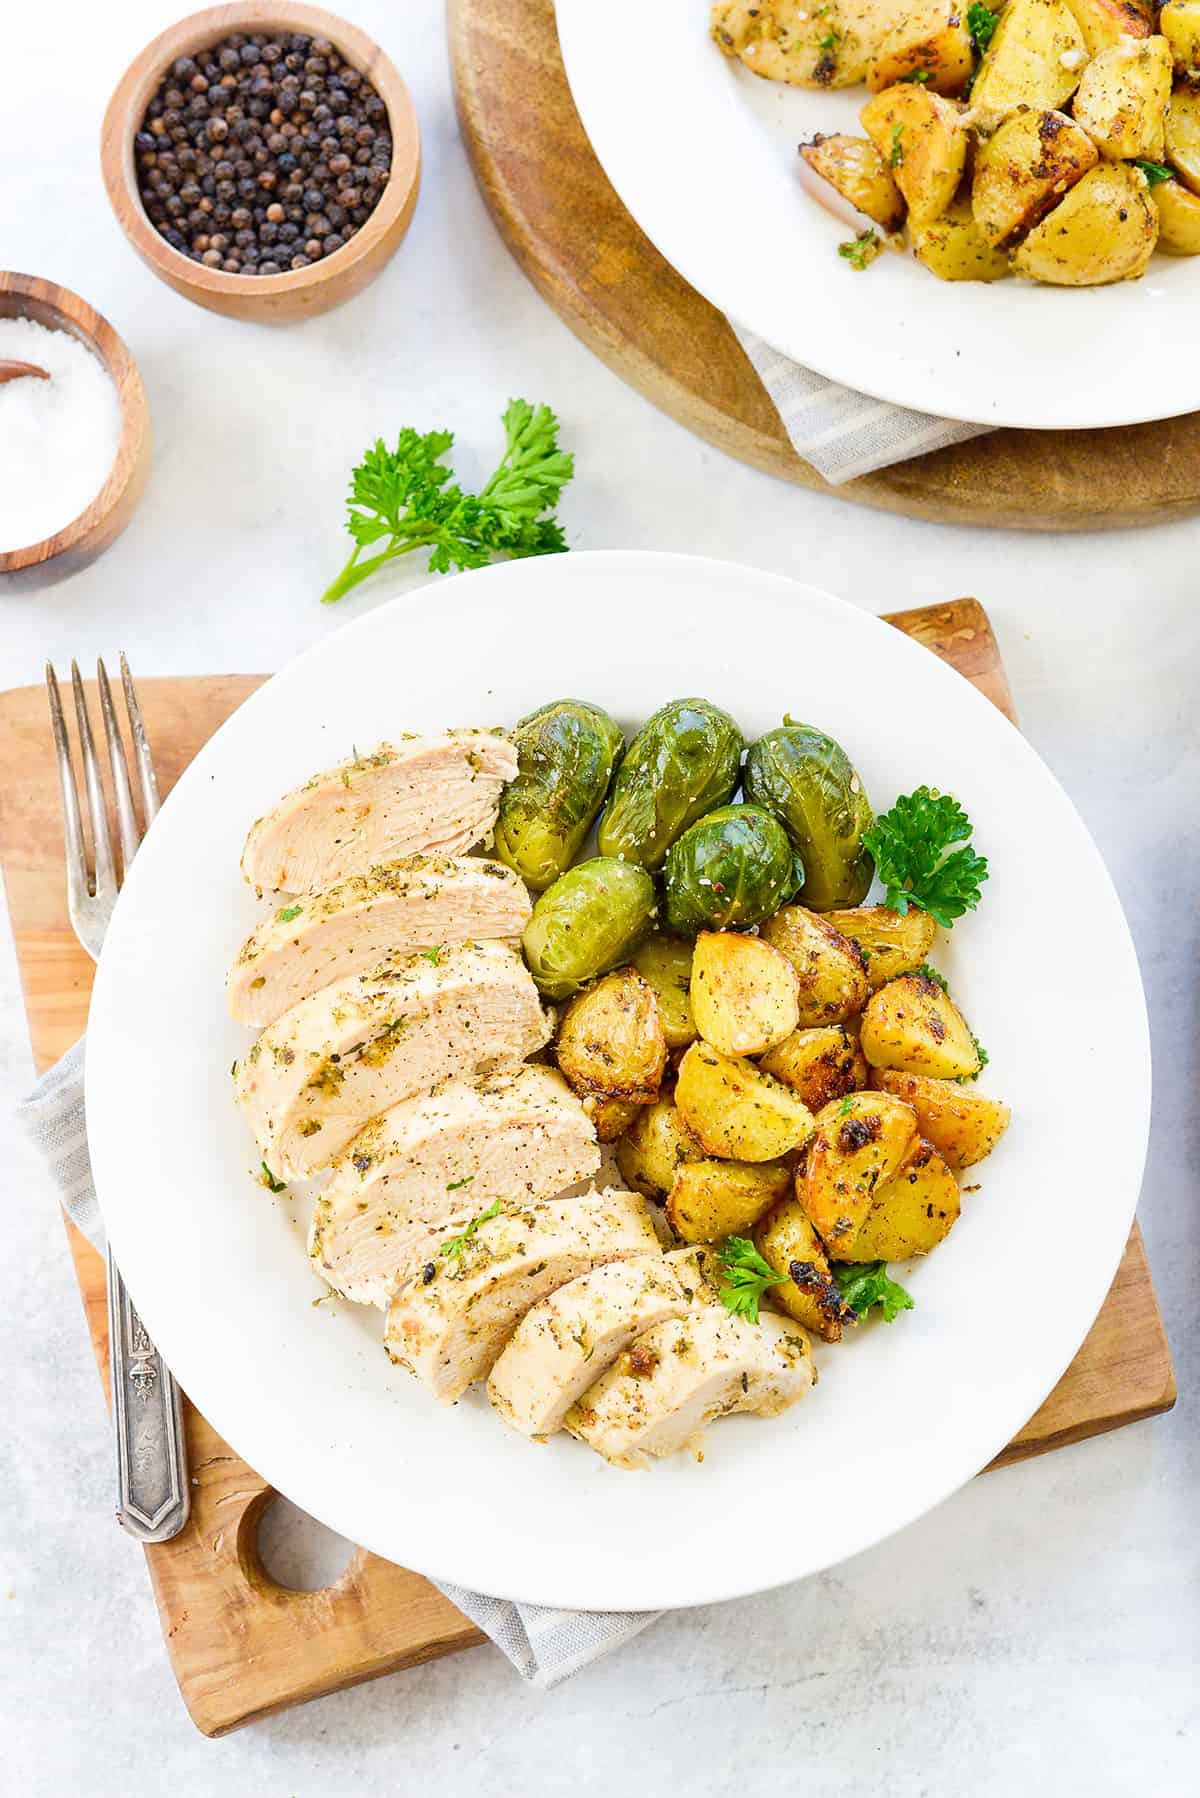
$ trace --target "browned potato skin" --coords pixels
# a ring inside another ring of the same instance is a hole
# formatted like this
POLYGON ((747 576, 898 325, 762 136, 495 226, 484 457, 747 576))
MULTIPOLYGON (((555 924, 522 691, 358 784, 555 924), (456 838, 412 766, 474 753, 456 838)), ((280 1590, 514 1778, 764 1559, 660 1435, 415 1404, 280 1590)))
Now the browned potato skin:
POLYGON ((852 1309, 846 1306, 832 1277, 825 1249, 797 1198, 790 1196, 781 1199, 759 1222, 753 1232, 754 1245, 773 1271, 786 1277, 782 1284, 769 1288, 764 1298, 772 1307, 780 1309, 827 1342, 840 1342, 844 1323, 856 1321, 852 1309), (790 1274, 794 1265, 802 1275, 803 1284, 799 1286, 790 1274))
POLYGON ((924 974, 909 974, 889 983, 873 996, 863 1015, 861 1042, 866 1061, 874 1068, 894 1068, 950 1079, 973 1075, 980 1069, 980 1056, 964 1019, 938 983, 924 974))
POLYGON ((785 906, 760 926, 760 936, 789 959, 799 980, 797 1028, 805 1028, 822 1024, 842 1022, 862 1011, 869 996, 869 983, 860 950, 823 917, 798 905, 785 906))
POLYGON ((1125 39, 1143 39, 1150 36, 1154 29, 1154 10, 1149 0, 1065 0, 1079 27, 1090 55, 1095 56, 1104 49, 1116 47, 1125 39))
POLYGON ((886 906, 872 905, 833 911, 823 914, 824 920, 858 948, 865 963, 868 984, 873 992, 899 975, 916 970, 926 961, 935 936, 935 923, 928 914, 913 906, 904 916, 886 906))
POLYGON ((877 1188, 891 1178, 907 1156, 916 1138, 916 1120, 911 1108, 887 1093, 866 1093, 845 1098, 826 1107, 817 1117, 816 1128, 796 1177, 796 1196, 833 1259, 853 1259, 851 1251, 873 1208, 877 1188))
POLYGON ((667 1202, 667 1218, 681 1240, 692 1244, 718 1241, 729 1235, 746 1235, 765 1212, 788 1193, 792 1178, 790 1169, 780 1164, 749 1164, 726 1160, 708 1159, 688 1162, 678 1168, 667 1202))
POLYGON ((968 135, 961 122, 960 104, 914 83, 899 83, 878 93, 863 107, 860 116, 864 129, 890 167, 892 154, 898 149, 900 158, 893 171, 897 186, 907 202, 910 223, 915 226, 934 220, 947 210, 960 183, 966 163, 968 135))
POLYGON ((1182 75, 1195 75, 1200 69, 1200 0, 1167 0, 1159 15, 1158 28, 1169 44, 1175 69, 1182 75))
POLYGON ((880 1260, 899 1261, 930 1251, 949 1234, 960 1213, 959 1188, 950 1169, 929 1143, 918 1139, 891 1180, 878 1187, 869 1217, 841 1259, 857 1262, 880 1260))
POLYGON ((696 939, 692 965, 691 1002, 693 1016, 701 1037, 721 1052, 730 1056, 762 1054, 795 1032, 799 1014, 799 980, 789 959, 761 938, 733 932, 703 932, 696 939))
POLYGON ((808 1139, 815 1124, 810 1112, 790 1090, 761 1072, 748 1059, 723 1056, 708 1044, 699 1041, 687 1050, 680 1066, 676 1089, 676 1103, 686 1125, 710 1156, 750 1162, 776 1161, 808 1139))
POLYGON ((583 1108, 593 1124, 599 1142, 604 1143, 614 1142, 623 1136, 644 1108, 641 1103, 617 1098, 605 1098, 589 1093, 583 1099, 583 1108))
POLYGON ((639 1109, 617 1146, 616 1155, 622 1176, 632 1187, 652 1197, 660 1197, 670 1190, 679 1167, 686 1162, 703 1159, 705 1151, 689 1130, 672 1097, 663 1096, 649 1106, 639 1109))
POLYGON ((877 93, 919 71, 927 75, 926 87, 943 95, 959 95, 974 67, 973 43, 966 22, 966 7, 958 5, 958 0, 933 0, 899 20, 885 37, 867 71, 867 87, 877 93))
POLYGON ((558 1065, 571 1087, 580 1094, 649 1104, 657 1095, 666 1065, 667 1049, 654 988, 634 969, 629 967, 614 970, 569 1003, 561 1017, 556 1043, 558 1065))
POLYGON ((894 233, 903 227, 906 210, 905 203, 888 167, 871 140, 846 134, 817 135, 809 143, 800 145, 800 153, 805 163, 854 207, 887 232, 894 233))
POLYGON ((1083 33, 1063 0, 1007 0, 998 26, 982 62, 969 101, 983 128, 993 128, 1022 104, 1038 110, 1061 108, 1074 92, 1087 59, 1083 33))
POLYGON ((1158 248, 1169 254, 1187 256, 1200 254, 1200 195, 1193 193, 1176 181, 1158 182, 1150 191, 1150 197, 1159 218, 1158 248))
POLYGON ((1170 48, 1165 37, 1155 35, 1139 44, 1103 51, 1086 66, 1073 102, 1074 117, 1107 157, 1118 159, 1143 158, 1161 162, 1164 151, 1164 129, 1166 110, 1171 95, 1173 70, 1170 48))
POLYGON ((1200 89, 1178 81, 1174 87, 1165 125, 1165 159, 1176 171, 1183 184, 1194 193, 1200 194, 1200 89))
POLYGON ((978 151, 971 192, 972 209, 983 239, 999 248, 1007 248, 1024 236, 1098 160, 1098 150, 1084 131, 1063 113, 1051 111, 1015 113, 978 151))
POLYGON ((760 1068, 793 1090, 810 1110, 816 1113, 833 1100, 862 1089, 867 1083, 867 1065, 858 1043, 843 1026, 833 1025, 812 1028, 796 1032, 760 1059, 760 1068))
POLYGON ((1131 164, 1103 159, 1077 182, 1060 202, 1012 254, 1016 272, 1052 285, 1091 287, 1139 277, 1144 272, 1156 245, 1159 224, 1144 174, 1131 164))
POLYGON ((969 1091, 955 1082, 893 1070, 872 1070, 871 1088, 890 1093, 912 1107, 922 1135, 952 1168, 962 1169, 984 1160, 1007 1129, 1011 1118, 1010 1108, 1002 1102, 969 1091))
POLYGON ((802 87, 839 87, 861 80, 862 68, 844 33, 838 30, 837 8, 818 8, 799 0, 717 0, 711 10, 711 36, 725 55, 740 59, 746 68, 762 78, 802 87))

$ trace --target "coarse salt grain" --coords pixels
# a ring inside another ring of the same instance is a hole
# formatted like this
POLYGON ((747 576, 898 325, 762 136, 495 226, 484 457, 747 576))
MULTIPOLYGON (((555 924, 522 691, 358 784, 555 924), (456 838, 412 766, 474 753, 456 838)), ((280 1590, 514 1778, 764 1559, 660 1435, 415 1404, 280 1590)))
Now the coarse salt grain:
POLYGON ((120 436, 120 408, 115 386, 99 359, 73 336, 22 318, 0 318, 0 360, 24 361, 48 370, 49 381, 29 376, 0 385, 0 552, 22 549, 50 537, 71 523, 99 493, 113 467, 120 436))

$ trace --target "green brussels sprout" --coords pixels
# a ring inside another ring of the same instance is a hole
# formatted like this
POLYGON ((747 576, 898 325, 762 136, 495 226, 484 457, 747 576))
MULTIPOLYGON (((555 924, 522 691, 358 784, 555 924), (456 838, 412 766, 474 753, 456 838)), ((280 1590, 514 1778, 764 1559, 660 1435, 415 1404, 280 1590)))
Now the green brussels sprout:
POLYGON ((656 898, 653 880, 639 865, 600 855, 565 872, 539 897, 523 936, 524 956, 540 992, 546 999, 561 1000, 583 989, 591 980, 627 960, 648 929, 655 910, 656 898))
POLYGON ((637 733, 614 782, 610 800, 600 824, 598 845, 602 854, 619 856, 656 872, 662 868, 669 848, 690 824, 730 799, 737 789, 744 742, 739 728, 728 714, 703 698, 673 701, 656 712, 637 733))
POLYGON ((602 805, 625 742, 620 728, 604 710, 584 702, 568 699, 547 704, 520 721, 512 735, 520 769, 501 797, 495 835, 495 854, 537 892, 543 891, 571 865, 602 805))
POLYGON ((783 726, 765 735, 749 749, 744 772, 744 791, 747 801, 764 807, 781 821, 805 868, 805 878, 796 898, 810 910, 821 911, 857 905, 866 897, 873 875, 873 861, 862 840, 873 823, 873 813, 863 784, 839 743, 817 729, 785 719, 783 726))
POLYGON ((694 936, 698 931, 749 927, 772 915, 793 896, 805 872, 781 824, 768 812, 753 805, 730 805, 712 812, 691 826, 669 851, 665 874, 667 923, 672 930, 694 936))

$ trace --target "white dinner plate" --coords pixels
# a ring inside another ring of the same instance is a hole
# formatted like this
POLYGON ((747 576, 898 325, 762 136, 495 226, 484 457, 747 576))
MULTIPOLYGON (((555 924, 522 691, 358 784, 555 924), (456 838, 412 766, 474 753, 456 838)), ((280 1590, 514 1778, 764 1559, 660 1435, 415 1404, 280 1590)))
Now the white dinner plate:
POLYGON ((991 425, 1046 429, 1114 426, 1170 417, 1200 408, 1200 360, 1192 354, 1200 295, 1200 260, 1156 254, 1144 279, 1089 290, 1052 288, 1014 279, 988 284, 942 282, 909 255, 883 254, 861 273, 837 255, 837 245, 867 227, 822 181, 802 170, 796 146, 818 131, 862 134, 858 113, 868 96, 865 86, 832 93, 768 83, 720 53, 709 37, 709 0, 608 0, 556 0, 559 37, 572 94, 593 148, 624 204, 661 253, 712 304, 798 362, 853 389, 927 413, 991 425))
POLYGON ((631 552, 521 561, 437 583, 361 618, 293 663, 238 710, 184 772, 132 867, 108 934, 92 1000, 85 1092, 95 1179, 118 1259, 146 1324, 191 1398, 235 1449, 278 1490, 354 1541, 425 1574, 542 1604, 618 1609, 682 1606, 741 1595, 811 1573, 871 1545, 935 1505, 986 1464, 1031 1416, 1072 1359, 1106 1294, 1130 1229, 1144 1157, 1149 1103, 1149 1039, 1135 954, 1112 884, 1080 818, 1029 744, 960 676, 893 629, 821 591, 771 574, 706 560, 631 552), (478 1394, 446 1410, 384 1357, 380 1313, 322 1295, 301 1247, 309 1206, 255 1183, 259 1159, 232 1099, 230 1065, 251 1040, 225 1013, 224 974, 260 909, 238 872, 248 824, 312 771, 403 730, 512 721, 553 697, 584 696, 610 709, 629 732, 669 698, 701 693, 731 710, 750 739, 790 715, 812 720, 844 742, 879 810, 923 782, 956 792, 992 867, 980 909, 938 940, 933 954, 991 1055, 984 1086, 1011 1101, 1015 1121, 993 1157, 971 1176, 960 1224, 930 1259, 904 1272, 917 1308, 819 1353, 820 1386, 779 1420, 731 1418, 712 1429, 703 1465, 683 1455, 640 1474, 614 1470, 564 1435, 538 1447, 509 1431, 478 1394))

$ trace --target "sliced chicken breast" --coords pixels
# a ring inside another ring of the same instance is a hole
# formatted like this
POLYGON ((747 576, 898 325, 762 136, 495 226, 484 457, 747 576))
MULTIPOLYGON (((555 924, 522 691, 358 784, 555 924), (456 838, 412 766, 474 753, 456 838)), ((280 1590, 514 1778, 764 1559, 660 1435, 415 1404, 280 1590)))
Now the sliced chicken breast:
POLYGON ((441 1402, 452 1403, 472 1384, 486 1375, 525 1313, 556 1288, 605 1263, 633 1257, 642 1262, 652 1253, 661 1262, 645 1199, 634 1193, 609 1188, 547 1206, 505 1211, 442 1247, 429 1276, 413 1283, 393 1300, 387 1314, 385 1345, 392 1360, 414 1374, 441 1402))
POLYGON ((544 1437, 558 1430, 568 1409, 636 1338, 668 1320, 684 1316, 693 1305, 715 1301, 715 1294, 705 1283, 695 1264, 696 1251, 690 1249, 606 1264, 563 1285, 528 1311, 492 1369, 487 1391, 491 1402, 512 1427, 531 1437, 544 1437))
POLYGON ((261 892, 303 893, 321 889, 337 878, 364 873, 381 863, 415 854, 459 855, 488 838, 494 828, 502 787, 517 775, 517 753, 506 737, 491 731, 463 730, 428 736, 407 736, 396 744, 386 743, 316 776, 289 794, 252 826, 243 849, 242 869, 246 879, 261 892))
POLYGON ((589 1388, 565 1416, 565 1427, 615 1465, 632 1469, 686 1447, 700 1454, 704 1428, 718 1417, 741 1411, 773 1416, 799 1400, 814 1382, 811 1346, 806 1333, 792 1321, 763 1310, 756 1324, 730 1314, 718 1305, 702 1305, 645 1333, 589 1388))
POLYGON ((287 903, 257 927, 243 945, 227 980, 228 1005, 236 1021, 262 1029, 310 994, 375 966, 389 953, 427 952, 434 965, 446 946, 471 941, 519 939, 532 909, 524 882, 503 864, 484 859, 414 856, 339 881, 316 894, 287 903))
POLYGON ((304 1178, 331 1162, 368 1120, 406 1098, 434 1088, 448 1078, 517 1065, 548 1041, 549 1025, 531 977, 519 954, 503 943, 491 942, 450 947, 435 963, 424 956, 391 955, 367 973, 328 986, 300 1001, 266 1030, 238 1065, 235 1091, 266 1162, 284 1179, 304 1178))
POLYGON ((517 1070, 446 1083, 435 1093, 406 1100, 366 1125, 334 1163, 331 1181, 318 1199, 309 1249, 316 1267, 338 1292, 359 1302, 386 1305, 402 1281, 412 1277, 413 1251, 433 1232, 456 1220, 468 1221, 496 1205, 530 1206, 595 1173, 600 1157, 593 1129, 579 1101, 556 1071, 535 1064, 517 1070))

